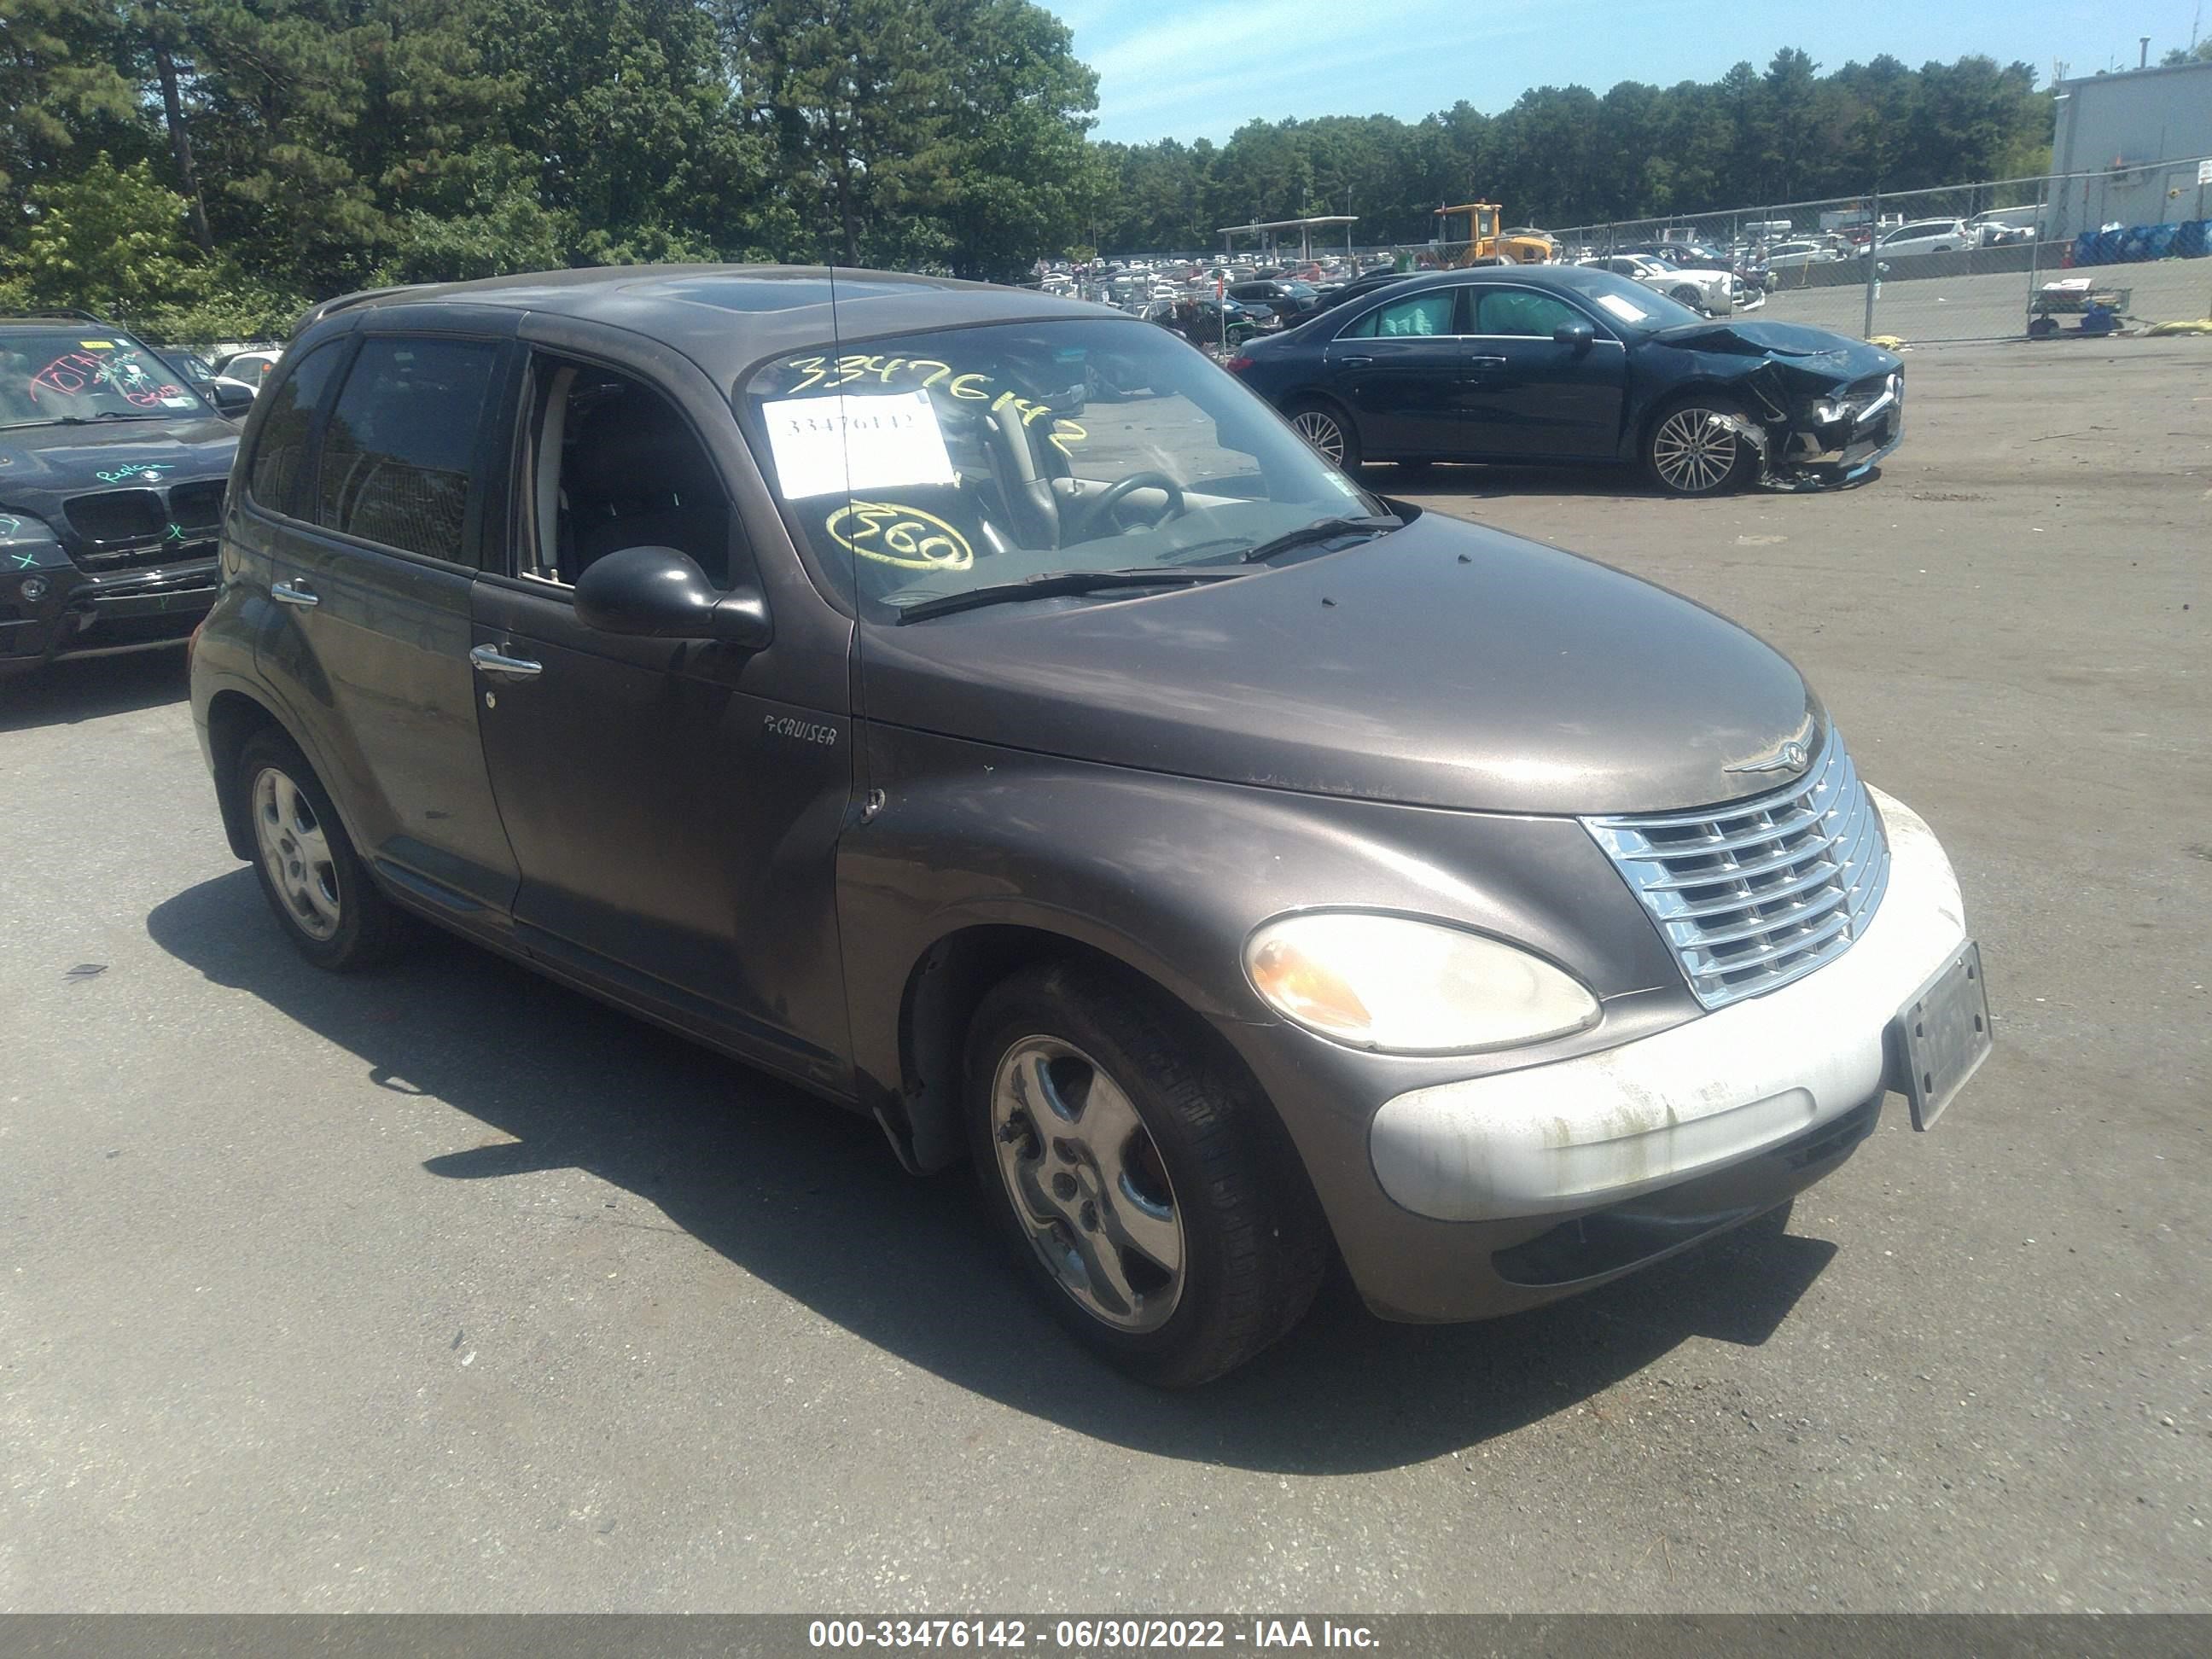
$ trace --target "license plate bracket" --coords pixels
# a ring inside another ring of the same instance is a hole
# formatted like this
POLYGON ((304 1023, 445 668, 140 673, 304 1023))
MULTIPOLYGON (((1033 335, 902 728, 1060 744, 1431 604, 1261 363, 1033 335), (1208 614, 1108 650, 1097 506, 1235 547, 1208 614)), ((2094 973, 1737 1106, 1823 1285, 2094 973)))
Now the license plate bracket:
POLYGON ((1893 1050, 1899 1073, 1894 1086, 1908 1098, 1914 1130, 1926 1132, 1993 1049, 1993 1036, 1978 945, 1970 939, 1946 963, 1899 1012, 1891 1024, 1893 1050))

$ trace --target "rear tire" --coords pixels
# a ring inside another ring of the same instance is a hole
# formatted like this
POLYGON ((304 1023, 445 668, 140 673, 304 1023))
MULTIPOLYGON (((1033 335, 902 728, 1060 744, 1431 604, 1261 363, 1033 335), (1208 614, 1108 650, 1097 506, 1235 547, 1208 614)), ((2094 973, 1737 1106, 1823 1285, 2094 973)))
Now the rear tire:
POLYGON ((1165 1389, 1193 1387, 1229 1372, 1289 1332, 1308 1310, 1331 1257, 1327 1226, 1287 1136, 1252 1082, 1212 1052, 1193 1017, 1097 967, 1058 962, 1019 971, 987 994, 971 1024, 965 1063, 971 1152, 997 1226, 1054 1313, 1080 1342, 1133 1378, 1165 1389))
POLYGON ((1363 459, 1356 427, 1336 404, 1316 398, 1293 403, 1286 412, 1293 428, 1322 457, 1347 473, 1358 470, 1363 459))
POLYGON ((312 963, 328 971, 351 972, 382 964, 398 952, 412 932, 411 921, 378 889, 358 856, 326 792, 297 745, 282 732, 266 727, 246 738, 229 781, 240 819, 252 826, 257 850, 254 866, 262 890, 288 939, 312 963))
POLYGON ((1748 418, 1740 405, 1727 398, 1707 394, 1692 394, 1664 405, 1651 421, 1642 445, 1646 472, 1664 493, 1687 497, 1710 496, 1743 487, 1756 476, 1759 459, 1753 447, 1727 426, 1714 423, 1715 416, 1741 421, 1748 418))

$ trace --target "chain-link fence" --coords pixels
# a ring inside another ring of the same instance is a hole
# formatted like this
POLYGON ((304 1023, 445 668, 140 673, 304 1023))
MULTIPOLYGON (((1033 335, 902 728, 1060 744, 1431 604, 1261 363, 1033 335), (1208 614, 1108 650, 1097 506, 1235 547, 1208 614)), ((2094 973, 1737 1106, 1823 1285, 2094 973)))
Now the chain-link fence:
POLYGON ((1133 271, 1085 275, 1084 296, 1138 305, 1276 275, 1328 284, 1379 270, 1421 271, 1494 261, 1594 261, 1713 315, 1752 313, 1849 334, 1929 343, 2021 338, 2062 331, 2107 332, 2139 324, 2212 317, 2212 158, 2191 157, 2098 172, 2039 176, 1536 231, 1506 229, 1493 242, 1436 241, 1298 253, 1269 250, 1140 263, 1133 271))
POLYGON ((1603 258, 1635 275, 1646 263, 1724 264, 1764 295, 1763 314, 1853 334, 1924 343, 2021 338, 2069 329, 2100 333, 2135 323, 2212 315, 2212 264, 2196 263, 2212 252, 2212 160, 2192 157, 2124 169, 1997 180, 1926 190, 1747 208, 1660 220, 1580 226, 1557 233, 1565 258, 1603 258))

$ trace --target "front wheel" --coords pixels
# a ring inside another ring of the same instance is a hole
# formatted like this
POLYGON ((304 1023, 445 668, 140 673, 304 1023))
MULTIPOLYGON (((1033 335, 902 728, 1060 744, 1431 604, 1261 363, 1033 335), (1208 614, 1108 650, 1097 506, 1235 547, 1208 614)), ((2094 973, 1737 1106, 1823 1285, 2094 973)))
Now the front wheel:
POLYGON ((1177 1008, 1159 1006, 1106 971, 1056 963, 1017 973, 988 993, 972 1023, 966 1059, 971 1147, 989 1206, 1011 1245, 1056 1316, 1085 1345, 1132 1376, 1163 1388, 1192 1387, 1228 1372, 1291 1330, 1309 1307, 1327 1265, 1327 1228, 1288 1139, 1251 1083, 1206 1048, 1203 1030, 1177 1008))
POLYGON ((1712 397, 1687 398, 1663 410, 1652 423, 1644 442, 1644 463, 1652 479, 1667 493, 1686 496, 1711 496, 1748 483, 1758 465, 1757 450, 1741 435, 1737 424, 1747 418, 1736 405, 1712 397))
POLYGON ((1292 428, 1323 458, 1346 471, 1354 471, 1361 463, 1361 452, 1357 433, 1351 421, 1336 407, 1316 399, 1294 404, 1288 412, 1292 428))

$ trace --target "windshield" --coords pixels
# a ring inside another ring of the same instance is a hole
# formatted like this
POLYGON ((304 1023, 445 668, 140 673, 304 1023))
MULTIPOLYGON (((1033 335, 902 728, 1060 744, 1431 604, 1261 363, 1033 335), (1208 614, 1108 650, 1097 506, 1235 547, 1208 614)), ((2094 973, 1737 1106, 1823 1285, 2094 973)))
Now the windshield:
POLYGON ((1576 288, 1589 301, 1600 308, 1613 323, 1630 331, 1650 332, 1705 320, 1696 311, 1644 285, 1621 276, 1591 267, 1580 268, 1576 288))
POLYGON ((125 333, 88 324, 82 331, 0 328, 0 426, 16 426, 69 420, 155 418, 204 410, 203 402, 183 384, 179 375, 150 350, 125 333))
POLYGON ((1245 552, 1321 519, 1382 514, 1382 505, 1313 452, 1250 392, 1165 330, 1073 318, 874 338, 785 356, 759 370, 740 391, 740 415, 817 568, 866 617, 885 622, 921 602, 1048 574, 1235 566, 1245 552))

